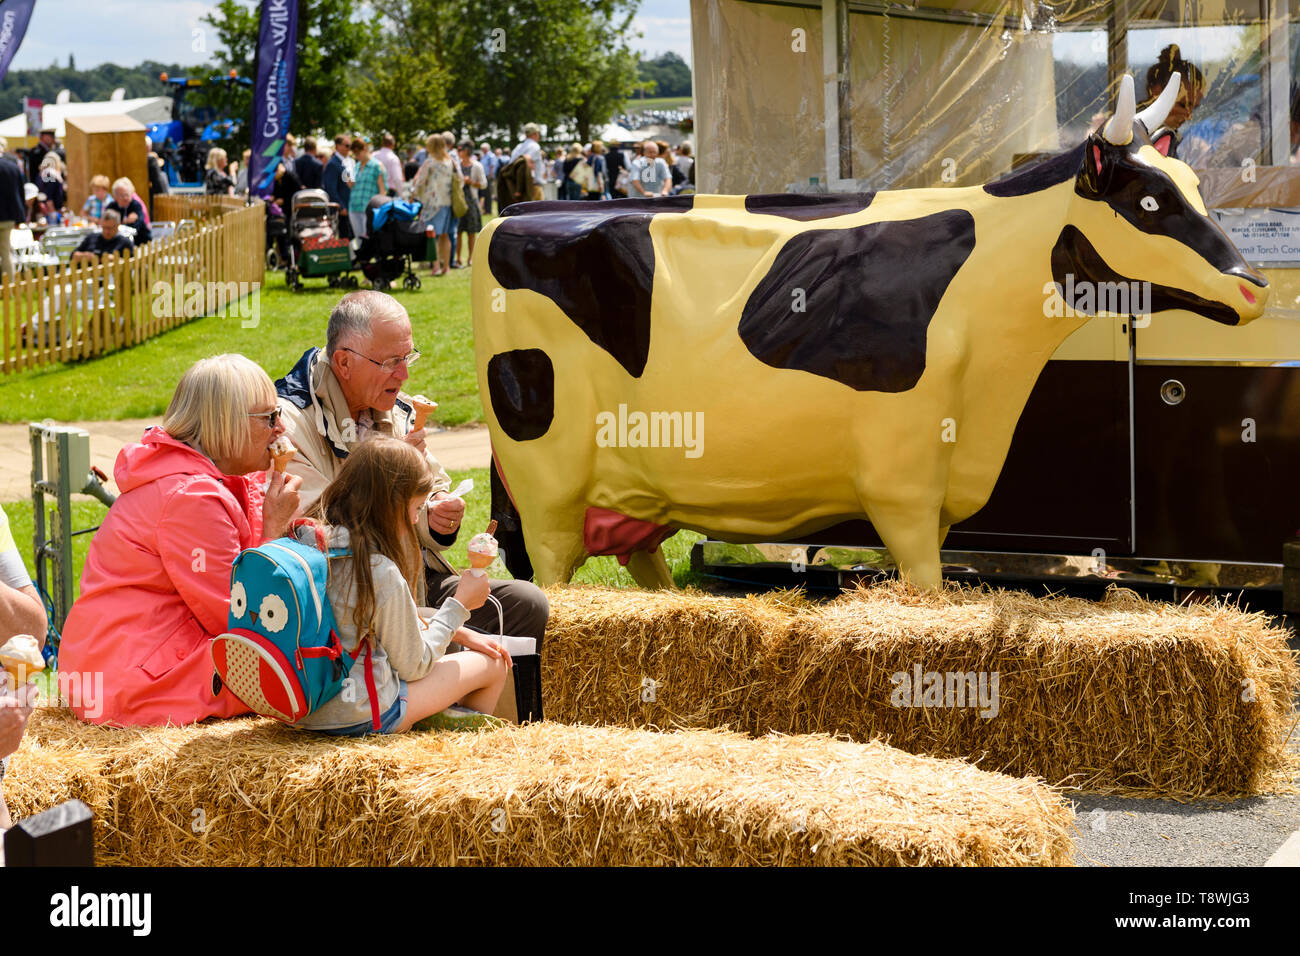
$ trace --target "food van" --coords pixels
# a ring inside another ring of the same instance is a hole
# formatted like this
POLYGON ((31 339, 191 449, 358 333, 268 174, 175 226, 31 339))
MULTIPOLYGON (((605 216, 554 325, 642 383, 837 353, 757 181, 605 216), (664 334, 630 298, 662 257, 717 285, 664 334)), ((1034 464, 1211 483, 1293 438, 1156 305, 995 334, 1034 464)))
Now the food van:
MULTIPOLYGON (((1284 548, 1300 524, 1300 257, 1300 2, 1209 2, 1011 3, 929 0, 914 5, 850 0, 691 0, 700 192, 842 192, 981 184, 1079 144, 1110 107, 1123 74, 1133 74, 1140 103, 1158 91, 1158 63, 1173 58, 1187 80, 1176 154, 1197 171, 1208 210, 1272 285, 1266 314, 1239 329, 1180 311, 1092 318, 1060 346, 1044 369, 1021 417, 1002 472, 986 506, 950 530, 942 551, 945 575, 995 580, 1119 582, 1187 588, 1282 593, 1288 610, 1300 610, 1300 593, 1285 567, 1284 548)), ((845 522, 793 541, 741 545, 706 539, 695 546, 695 566, 720 577, 842 576, 893 567, 868 521, 845 522)))

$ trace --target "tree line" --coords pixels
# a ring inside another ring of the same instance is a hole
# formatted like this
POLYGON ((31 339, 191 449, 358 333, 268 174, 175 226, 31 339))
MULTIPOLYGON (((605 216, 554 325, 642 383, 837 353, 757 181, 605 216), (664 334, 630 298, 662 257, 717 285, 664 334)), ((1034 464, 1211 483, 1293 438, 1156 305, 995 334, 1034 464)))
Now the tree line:
MULTIPOLYGON (((690 96, 690 67, 672 52, 644 61, 629 45, 636 35, 632 23, 638 0, 373 0, 371 19, 354 19, 355 0, 299 0, 298 70, 292 112, 294 130, 385 130, 408 142, 421 132, 448 128, 474 134, 502 131, 514 142, 526 122, 569 126, 585 142, 636 93, 652 96, 690 96)), ((223 0, 203 20, 215 38, 207 62, 190 64, 146 62, 132 68, 109 64, 82 71, 70 54, 67 68, 55 64, 45 70, 12 70, 0 85, 0 97, 17 113, 21 99, 30 96, 52 103, 60 90, 68 88, 74 101, 105 100, 119 87, 128 98, 168 94, 158 74, 207 76, 232 70, 252 78, 259 26, 259 4, 254 0, 223 0)), ((189 104, 214 106, 245 119, 251 105, 248 91, 196 88, 187 94, 189 104)), ((247 123, 235 136, 235 148, 248 145, 247 123)))
MULTIPOLYGON (((293 128, 331 131, 349 128, 390 131, 401 141, 411 141, 420 131, 451 129, 480 135, 496 129, 517 140, 525 123, 571 126, 584 142, 638 91, 651 95, 689 95, 689 68, 673 53, 643 63, 629 45, 636 35, 632 25, 638 0, 373 0, 374 19, 354 20, 354 0, 299 0, 299 72, 294 94, 293 128)), ((216 65, 251 77, 259 23, 255 0, 224 0, 206 18, 221 42, 216 65)))

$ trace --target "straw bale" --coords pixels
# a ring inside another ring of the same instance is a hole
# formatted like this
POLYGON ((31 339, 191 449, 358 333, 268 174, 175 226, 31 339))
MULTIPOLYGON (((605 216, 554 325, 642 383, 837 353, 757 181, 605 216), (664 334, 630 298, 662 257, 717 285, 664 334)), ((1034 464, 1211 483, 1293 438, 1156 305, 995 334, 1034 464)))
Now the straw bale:
POLYGON ((420 733, 359 739, 338 739, 294 731, 267 720, 243 719, 182 728, 111 729, 81 724, 66 711, 39 710, 4 784, 16 815, 36 813, 75 794, 95 812, 97 861, 108 864, 158 865, 613 864, 785 865, 1069 865, 1073 812, 1042 782, 989 773, 959 761, 913 756, 880 743, 860 744, 823 735, 750 737, 726 731, 697 730, 668 734, 614 727, 576 727, 547 722, 478 733, 420 733))
POLYGON ((801 603, 787 595, 722 598, 685 593, 603 591, 571 586, 550 589, 552 617, 542 664, 547 717, 562 721, 635 726, 725 726, 752 734, 824 732, 863 741, 882 736, 908 752, 967 758, 987 769, 1038 776, 1058 786, 1187 798, 1247 794, 1278 786, 1287 761, 1284 742, 1295 721, 1293 705, 1300 677, 1284 631, 1264 616, 1224 604, 1178 607, 1113 588, 1102 602, 951 585, 931 593, 893 582, 849 591, 831 603, 801 603), (989 702, 996 674, 998 708, 970 706, 898 706, 907 699, 894 695, 920 667, 922 673, 983 675, 989 702), (647 676, 656 682, 657 702, 643 702, 635 693, 647 676))
POLYGON ((714 597, 691 591, 645 591, 587 587, 561 587, 550 591, 553 609, 547 629, 543 658, 544 708, 557 707, 554 720, 645 727, 720 727, 729 724, 750 730, 736 722, 759 709, 758 701, 751 699, 765 652, 764 642, 787 627, 798 609, 812 606, 799 592, 757 595, 743 600, 714 597))

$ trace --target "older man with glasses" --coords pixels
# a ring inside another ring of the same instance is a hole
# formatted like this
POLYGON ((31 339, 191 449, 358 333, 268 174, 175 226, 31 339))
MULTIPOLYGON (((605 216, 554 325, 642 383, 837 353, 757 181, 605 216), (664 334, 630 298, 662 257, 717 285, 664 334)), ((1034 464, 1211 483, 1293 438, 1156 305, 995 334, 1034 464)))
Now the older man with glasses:
MULTIPOLYGON (((419 359, 406 309, 394 298, 381 292, 359 291, 344 296, 329 316, 326 349, 310 348, 287 375, 276 383, 287 436, 298 449, 286 471, 303 479, 299 494, 304 511, 311 507, 337 473, 351 450, 374 434, 403 439, 424 453, 434 478, 434 493, 419 513, 416 532, 426 559, 427 605, 435 607, 454 592, 460 578, 440 554, 455 543, 465 511, 464 500, 449 497, 450 477, 427 449, 425 429, 413 429, 415 412, 402 387, 409 377, 409 366, 419 359)), ((503 605, 505 633, 537 638, 539 651, 550 608, 542 591, 529 581, 491 580, 491 592, 503 605)), ((495 610, 490 601, 470 616, 469 626, 495 634, 498 624, 495 610)))

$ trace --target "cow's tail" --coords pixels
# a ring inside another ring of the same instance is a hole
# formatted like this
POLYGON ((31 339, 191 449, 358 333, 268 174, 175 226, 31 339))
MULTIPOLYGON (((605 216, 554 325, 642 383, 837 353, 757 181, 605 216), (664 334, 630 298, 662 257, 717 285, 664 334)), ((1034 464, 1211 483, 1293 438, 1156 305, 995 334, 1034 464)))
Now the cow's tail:
POLYGON ((500 467, 494 452, 491 467, 491 518, 497 522, 496 536, 499 546, 504 553, 506 567, 514 578, 522 580, 531 580, 534 574, 533 567, 525 545, 521 519, 500 472, 500 467))

